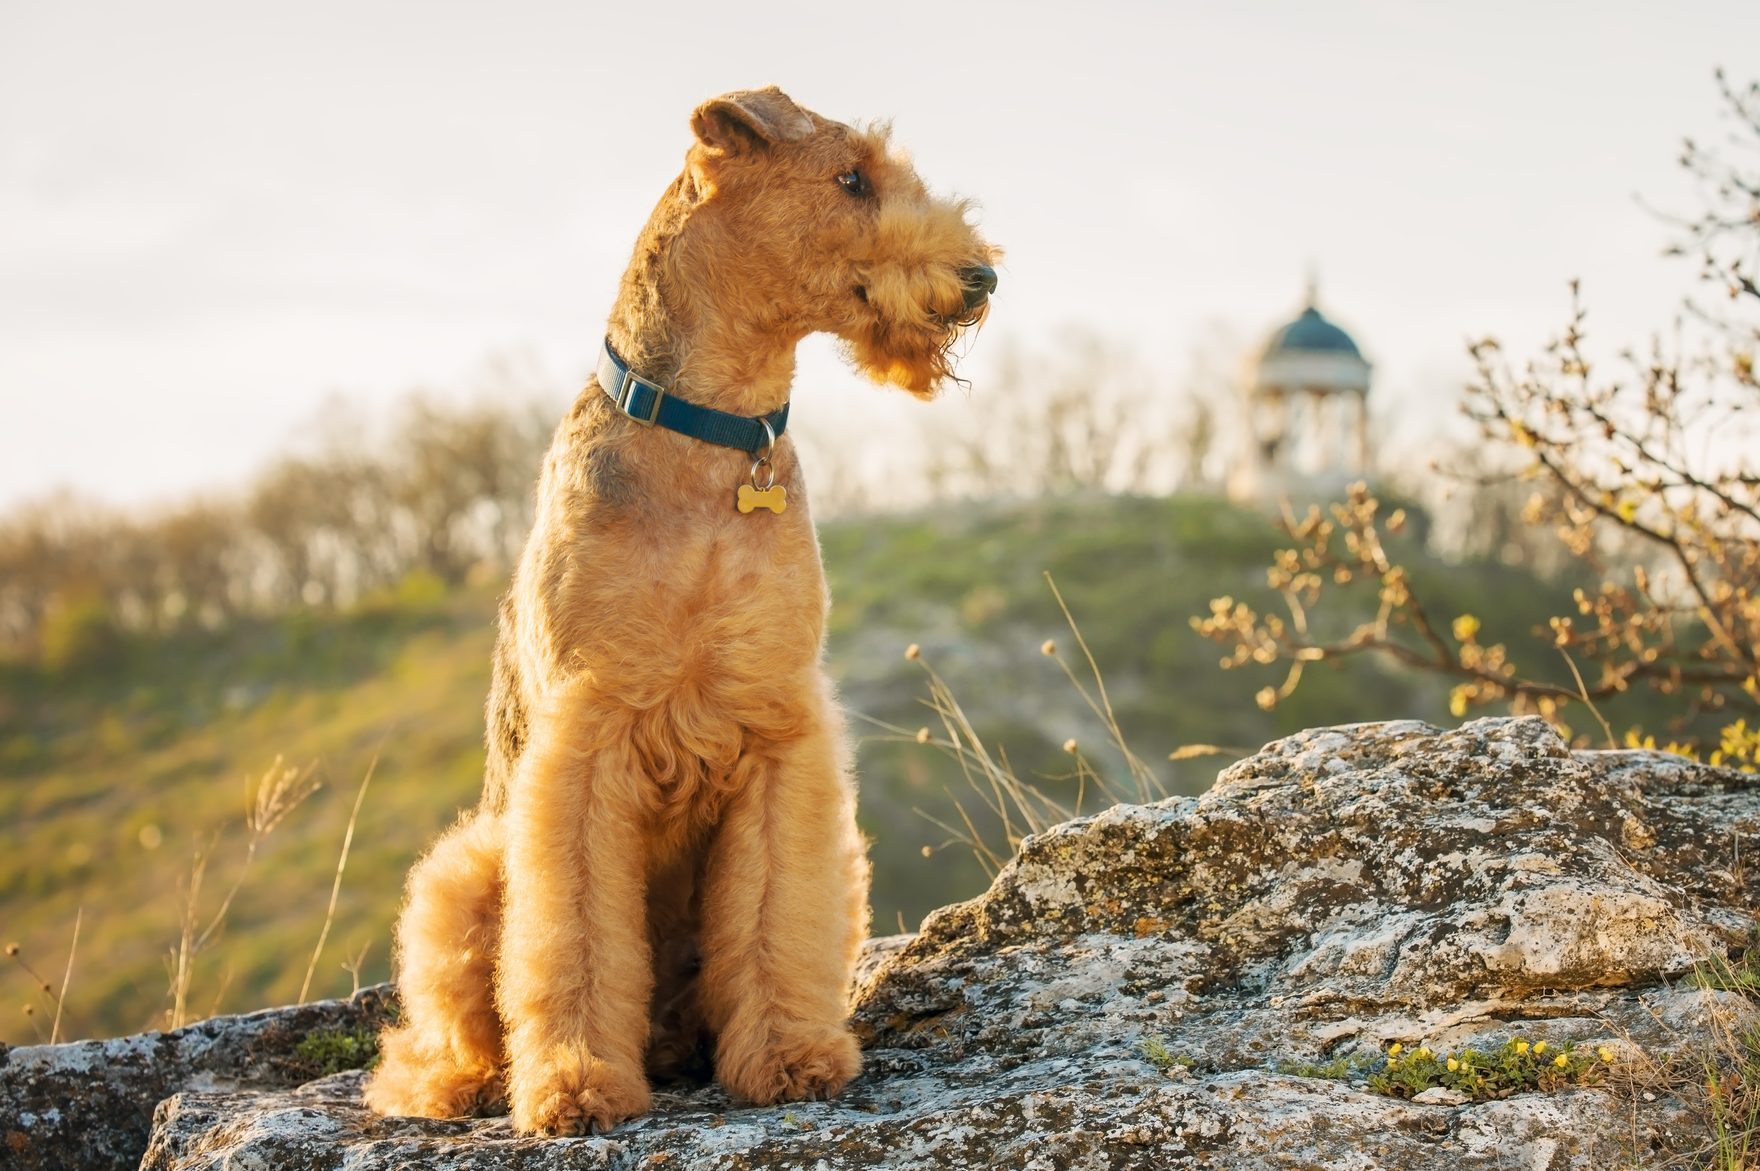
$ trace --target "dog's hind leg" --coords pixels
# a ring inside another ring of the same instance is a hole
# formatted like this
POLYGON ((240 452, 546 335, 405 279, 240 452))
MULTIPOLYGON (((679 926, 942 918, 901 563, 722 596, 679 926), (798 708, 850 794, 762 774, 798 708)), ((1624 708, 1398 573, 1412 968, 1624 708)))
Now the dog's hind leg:
POLYGON ((839 717, 821 680, 801 712, 801 727, 785 738, 749 743, 741 760, 709 859, 702 911, 704 964, 700 984, 709 1023, 716 1034, 716 1077, 734 1095, 759 1104, 830 1096, 860 1069, 859 1050, 847 1027, 849 985, 856 957, 867 930, 868 862, 854 818, 854 797, 839 717))
POLYGON ((385 1031, 380 1040, 381 1061, 364 1090, 367 1104, 380 1114, 454 1118, 480 1112, 501 1102, 502 1044, 493 997, 494 969, 499 943, 502 895, 500 823, 488 813, 469 814, 443 836, 411 872, 406 903, 398 922, 399 986, 403 1022, 385 1031))

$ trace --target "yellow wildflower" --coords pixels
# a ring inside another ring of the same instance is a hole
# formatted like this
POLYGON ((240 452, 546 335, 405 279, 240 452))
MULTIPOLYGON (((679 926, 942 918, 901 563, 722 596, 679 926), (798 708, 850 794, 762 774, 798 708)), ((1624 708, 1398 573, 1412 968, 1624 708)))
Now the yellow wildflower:
POLYGON ((1515 1045, 1515 1052, 1519 1054, 1523 1054, 1528 1052, 1530 1047, 1529 1043, 1525 1041, 1517 1041, 1515 1045))
POLYGON ((1447 1070, 1451 1072, 1457 1071, 1459 1067, 1459 1063, 1456 1058, 1452 1057, 1447 1059, 1446 1066, 1447 1070))
POLYGON ((1557 1067, 1562 1069, 1568 1066, 1568 1057, 1561 1053, 1554 1060, 1553 1064, 1557 1067))
POLYGON ((1614 1053, 1608 1046, 1599 1046, 1596 1051, 1597 1057, 1604 1063, 1611 1063, 1614 1059, 1614 1053))
POLYGON ((1401 1043, 1395 1042, 1388 1048, 1387 1052, 1390 1057, 1397 1057, 1403 1047, 1401 1043))
POLYGON ((1454 619, 1452 625, 1452 631, 1456 640, 1463 643, 1473 640, 1480 629, 1480 620, 1472 614, 1462 614, 1454 619))
POLYGON ((1532 1050, 1537 1057, 1545 1052, 1549 1044, 1543 1040, 1534 1043, 1532 1050))

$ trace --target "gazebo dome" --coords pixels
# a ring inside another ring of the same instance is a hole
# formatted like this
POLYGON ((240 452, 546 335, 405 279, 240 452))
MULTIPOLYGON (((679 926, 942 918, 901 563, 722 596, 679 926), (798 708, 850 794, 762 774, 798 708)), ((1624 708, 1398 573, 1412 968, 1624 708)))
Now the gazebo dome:
POLYGON ((1288 351, 1323 352, 1341 353, 1360 358, 1361 354, 1354 340, 1342 329, 1325 318, 1313 304, 1309 304, 1296 320, 1276 331, 1267 342, 1264 352, 1265 357, 1288 351))
POLYGON ((1369 389, 1371 366, 1348 333, 1322 315, 1315 303, 1312 285, 1306 305, 1298 317, 1272 334, 1258 358, 1252 381, 1253 394, 1264 396, 1352 394, 1366 395, 1369 389))

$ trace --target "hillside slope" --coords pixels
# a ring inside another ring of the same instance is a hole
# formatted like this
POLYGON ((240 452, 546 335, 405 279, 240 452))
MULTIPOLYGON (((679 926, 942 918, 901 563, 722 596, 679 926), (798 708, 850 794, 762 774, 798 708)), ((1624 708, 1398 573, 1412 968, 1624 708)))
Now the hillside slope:
MULTIPOLYGON (((340 965, 365 950, 361 981, 383 980, 403 873, 426 841, 475 799, 496 582, 448 595, 419 580, 346 614, 299 614, 210 634, 130 645, 113 664, 52 678, 18 665, 0 668, 0 933, 38 971, 58 979, 77 911, 84 915, 62 1035, 104 1035, 161 1023, 167 1003, 167 956, 178 940, 195 852, 208 855, 197 904, 204 924, 244 866, 246 785, 277 759, 314 767, 324 787, 263 841, 222 928, 196 963, 188 1001, 194 1016, 293 1000, 319 933, 355 789, 376 757, 335 919, 310 995, 346 994, 352 979, 340 965)), ((1208 743, 1248 749, 1300 728, 1371 718, 1445 718, 1441 683, 1365 662, 1318 672, 1273 715, 1253 706, 1258 675, 1217 671, 1218 652, 1187 627, 1214 594, 1262 594, 1264 565, 1278 540, 1262 517, 1207 498, 1131 499, 1092 497, 939 509, 923 515, 852 520, 825 527, 822 537, 834 600, 829 663, 857 720, 864 828, 874 840, 876 931, 912 927, 927 910, 984 889, 979 864, 923 814, 954 822, 950 790, 980 808, 946 755, 879 731, 863 717, 912 729, 928 723, 922 663, 905 661, 903 648, 917 642, 989 740, 1004 747, 1020 773, 1073 800, 1064 740, 1074 736, 1103 771, 1122 776, 1101 729, 1039 646, 1049 637, 1074 650, 1043 573, 1052 572, 1089 640, 1132 748, 1157 767, 1170 792, 1201 792, 1222 762, 1166 759, 1179 744, 1208 743)), ((1535 627, 1559 593, 1502 566, 1445 566, 1417 558, 1415 572, 1445 613, 1474 612, 1501 630, 1535 627)), ((46 1033, 44 999, 33 1019, 18 1011, 34 990, 22 971, 0 975, 0 1038, 18 1043, 46 1033)))

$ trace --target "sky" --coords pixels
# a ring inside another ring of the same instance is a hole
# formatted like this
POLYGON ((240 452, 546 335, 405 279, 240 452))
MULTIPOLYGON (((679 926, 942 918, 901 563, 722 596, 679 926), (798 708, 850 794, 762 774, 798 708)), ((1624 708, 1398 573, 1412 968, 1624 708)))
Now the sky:
POLYGON ((1423 420, 1449 414, 1465 374, 1464 341, 1489 334, 1530 349, 1564 321, 1570 278, 1583 279, 1593 344, 1628 345, 1667 323, 1692 279, 1692 265, 1659 257, 1671 234, 1654 208, 1692 210, 1693 190, 1676 165, 1681 137, 1718 138, 1714 66, 1743 81, 1760 73, 1760 5, 1744 0, 1691 3, 1065 3, 709 4, 308 0, 295 4, 0 0, 0 508, 65 487, 117 505, 144 507, 230 486, 313 433, 328 411, 383 412, 413 388, 482 394, 498 358, 542 369, 563 400, 587 378, 620 272, 649 209, 681 165, 692 107, 723 91, 776 82, 805 106, 846 121, 886 117, 932 187, 977 199, 985 232, 1008 251, 990 321, 971 349, 967 401, 924 405, 863 382, 818 338, 804 346, 794 416, 860 453, 909 439, 921 411, 1007 412, 985 378, 1009 343, 1045 353, 1073 328, 1100 332, 1136 354, 1173 394, 1194 353, 1227 330, 1251 343, 1296 313, 1312 269, 1323 309, 1353 333, 1375 366, 1377 410, 1423 420))

